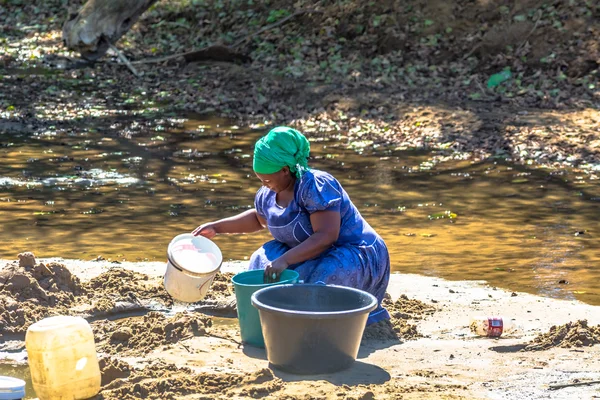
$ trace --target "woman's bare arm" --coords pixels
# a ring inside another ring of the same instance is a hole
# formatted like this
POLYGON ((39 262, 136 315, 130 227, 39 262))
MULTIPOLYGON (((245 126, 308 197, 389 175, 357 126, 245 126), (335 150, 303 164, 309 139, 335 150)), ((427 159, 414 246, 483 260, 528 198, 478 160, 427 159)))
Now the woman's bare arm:
POLYGON ((251 209, 237 215, 219 220, 214 222, 210 222, 202 225, 195 229, 192 233, 197 236, 199 235, 211 238, 218 234, 235 234, 250 233, 262 230, 266 225, 266 221, 256 213, 256 209, 251 209))
POLYGON ((313 258, 319 255, 330 247, 338 240, 341 224, 341 214, 337 211, 317 211, 310 215, 310 220, 314 233, 306 240, 297 246, 289 250, 281 257, 287 265, 299 263, 313 258))

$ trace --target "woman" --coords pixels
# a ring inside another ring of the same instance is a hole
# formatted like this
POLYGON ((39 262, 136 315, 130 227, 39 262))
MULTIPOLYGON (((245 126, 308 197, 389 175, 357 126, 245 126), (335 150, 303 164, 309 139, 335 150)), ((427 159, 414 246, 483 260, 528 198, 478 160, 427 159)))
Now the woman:
MULTIPOLYGON (((330 173, 308 168, 307 161, 310 150, 309 140, 299 132, 289 127, 276 127, 256 143, 252 168, 262 184, 255 197, 255 208, 232 217, 204 224, 194 230, 192 234, 212 238, 218 234, 255 232, 267 227, 275 239, 261 246, 251 257, 249 270, 264 269, 266 281, 277 280, 282 271, 289 268, 298 272, 300 279, 307 283, 319 282, 357 288, 373 294, 381 305, 389 281, 390 267, 389 253, 383 240, 363 218, 339 182, 330 173)), ((388 312, 380 306, 369 315, 368 325, 390 317, 388 312)))

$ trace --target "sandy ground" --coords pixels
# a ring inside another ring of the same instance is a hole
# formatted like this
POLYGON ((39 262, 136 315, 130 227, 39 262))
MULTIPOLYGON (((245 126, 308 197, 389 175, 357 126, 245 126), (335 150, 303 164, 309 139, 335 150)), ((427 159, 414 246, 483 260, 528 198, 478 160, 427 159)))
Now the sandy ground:
MULTIPOLYGON (((270 369, 264 350, 240 346, 236 318, 204 318, 198 313, 176 314, 183 309, 181 305, 171 305, 165 313, 153 313, 117 321, 100 320, 92 322, 103 369, 103 389, 97 399, 132 399, 141 398, 164 399, 264 398, 271 399, 421 399, 425 398, 554 399, 579 399, 600 398, 600 384, 551 389, 550 385, 600 379, 600 346, 564 348, 553 347, 540 351, 523 351, 539 333, 547 333, 552 326, 586 319, 590 326, 600 324, 600 308, 578 302, 552 299, 490 287, 483 282, 452 281, 416 275, 393 274, 388 291, 394 302, 402 295, 435 307, 435 312, 424 313, 408 319, 423 337, 415 339, 363 339, 357 362, 348 370, 333 374, 314 376, 297 376, 270 369), (469 331, 471 316, 480 315, 501 315, 511 318, 521 328, 514 335, 500 339, 478 338, 469 331), (159 334, 153 339, 138 338, 136 330, 163 320, 170 323, 155 331, 159 334), (119 326, 109 326, 120 321, 127 321, 119 326), (117 335, 125 335, 127 342, 117 335)), ((148 275, 151 282, 158 282, 165 268, 164 263, 124 263, 116 265, 105 262, 89 262, 74 260, 39 260, 47 265, 54 261, 64 265, 84 283, 110 269, 131 270, 148 275)), ((19 337, 7 337, 0 349, 4 357, 17 358, 19 337)), ((222 272, 234 272, 244 268, 244 262, 224 264, 222 272)), ((224 282, 217 287, 228 291, 224 282)), ((5 269, 8 261, 0 260, 5 269)))

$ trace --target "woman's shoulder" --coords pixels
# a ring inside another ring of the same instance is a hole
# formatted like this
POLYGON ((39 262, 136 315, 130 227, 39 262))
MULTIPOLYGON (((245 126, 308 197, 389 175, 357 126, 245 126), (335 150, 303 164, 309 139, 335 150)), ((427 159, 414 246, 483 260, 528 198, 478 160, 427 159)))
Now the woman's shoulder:
POLYGON ((267 199, 268 196, 271 192, 267 187, 263 186, 261 186, 257 191, 255 195, 255 201, 257 202, 261 202, 267 199))
POLYGON ((324 205, 328 205, 333 202, 338 202, 342 201, 343 195, 343 189, 337 180, 329 173, 322 171, 313 169, 304 173, 301 179, 296 195, 299 203, 310 209, 314 206, 318 208, 324 205))
POLYGON ((335 177, 331 174, 325 171, 314 169, 310 169, 303 174, 300 183, 301 186, 308 185, 328 183, 331 184, 339 185, 339 183, 335 177))

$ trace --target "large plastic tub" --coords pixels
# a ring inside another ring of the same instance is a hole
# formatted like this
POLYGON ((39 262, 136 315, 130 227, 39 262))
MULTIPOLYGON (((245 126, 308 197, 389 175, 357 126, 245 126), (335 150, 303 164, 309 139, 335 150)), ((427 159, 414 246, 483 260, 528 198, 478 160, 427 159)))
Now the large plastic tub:
POLYGON ((372 294, 356 289, 339 286, 329 286, 317 284, 300 284, 296 285, 281 285, 262 289, 252 295, 252 304, 258 309, 269 362, 275 368, 288 372, 299 374, 316 374, 336 372, 350 367, 356 359, 369 312, 377 308, 377 300, 372 294))
POLYGON ((251 306, 251 296, 257 291, 266 287, 284 284, 291 284, 297 282, 299 275, 296 271, 290 270, 284 270, 280 276, 280 281, 275 283, 268 284, 264 283, 264 270, 252 270, 238 273, 232 278, 237 304, 237 310, 241 337, 243 343, 262 348, 265 346, 260 321, 257 309, 251 306))

